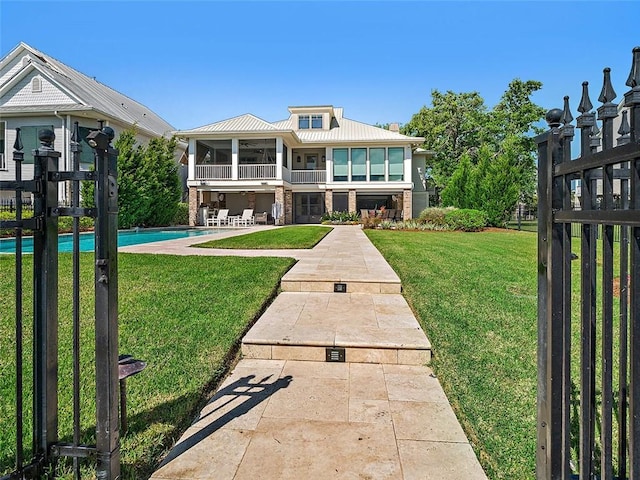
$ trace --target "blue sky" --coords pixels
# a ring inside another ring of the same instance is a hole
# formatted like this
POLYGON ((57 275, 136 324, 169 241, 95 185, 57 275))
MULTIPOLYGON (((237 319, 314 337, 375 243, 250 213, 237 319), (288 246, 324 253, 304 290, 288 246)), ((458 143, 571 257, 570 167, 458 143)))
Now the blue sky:
POLYGON ((570 95, 573 111, 578 105, 582 80, 589 80, 594 106, 602 84, 602 68, 611 66, 613 82, 620 102, 630 68, 632 47, 640 45, 640 1, 615 2, 417 1, 301 1, 297 2, 243 1, 45 1, 0 1, 0 54, 4 55, 23 41, 150 107, 178 129, 191 128, 250 112, 268 121, 285 119, 288 105, 330 104, 344 107, 346 117, 369 123, 406 122, 424 105, 430 103, 432 89, 461 92, 478 91, 492 108, 513 78, 543 81, 543 88, 533 99, 545 108, 561 107, 563 95, 570 95))

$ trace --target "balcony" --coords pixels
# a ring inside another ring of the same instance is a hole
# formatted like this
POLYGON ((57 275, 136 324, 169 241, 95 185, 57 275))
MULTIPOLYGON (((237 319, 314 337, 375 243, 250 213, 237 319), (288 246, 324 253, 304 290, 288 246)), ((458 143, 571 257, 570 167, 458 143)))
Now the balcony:
POLYGON ((326 170, 292 170, 290 173, 290 183, 295 184, 319 184, 326 183, 326 170))

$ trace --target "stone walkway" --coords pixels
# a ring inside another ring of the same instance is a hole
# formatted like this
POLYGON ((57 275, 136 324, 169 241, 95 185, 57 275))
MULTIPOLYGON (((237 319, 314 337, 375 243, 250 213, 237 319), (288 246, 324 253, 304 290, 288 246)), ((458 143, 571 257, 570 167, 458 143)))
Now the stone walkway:
MULTIPOLYGON (((432 370, 424 364, 431 358, 430 344, 400 292, 400 280, 359 227, 337 227, 315 249, 294 255, 300 260, 282 279, 283 291, 243 339, 243 358, 152 476, 155 480, 218 479, 309 479, 322 478, 475 480, 486 478, 432 370), (334 283, 340 283, 347 293, 334 293, 334 283)), ((185 254, 201 250, 173 245, 165 253, 185 254)))

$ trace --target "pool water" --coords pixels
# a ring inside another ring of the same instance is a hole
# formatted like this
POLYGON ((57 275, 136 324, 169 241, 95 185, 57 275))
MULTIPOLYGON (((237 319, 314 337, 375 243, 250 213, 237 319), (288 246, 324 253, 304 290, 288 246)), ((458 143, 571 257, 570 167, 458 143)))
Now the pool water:
MULTIPOLYGON (((141 229, 137 230, 118 231, 118 246, 120 247, 190 237, 218 233, 224 230, 212 229, 168 229, 164 230, 154 229, 141 229)), ((80 251, 87 252, 94 251, 95 247, 95 237, 93 232, 88 232, 80 234, 80 251)), ((73 236, 70 234, 64 234, 59 236, 59 240, 58 244, 59 252, 72 252, 73 246, 73 236)), ((0 253, 15 253, 15 238, 8 239, 0 239, 0 253)), ((23 253, 33 253, 33 237, 24 237, 22 243, 23 253)))

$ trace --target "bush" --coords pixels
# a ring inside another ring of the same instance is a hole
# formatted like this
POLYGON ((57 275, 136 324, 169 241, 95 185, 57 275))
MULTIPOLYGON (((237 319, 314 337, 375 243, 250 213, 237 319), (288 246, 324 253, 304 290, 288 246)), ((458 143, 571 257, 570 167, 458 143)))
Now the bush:
POLYGON ((173 225, 189 225, 189 203, 179 202, 178 207, 176 212, 171 223, 173 225))
POLYGON ((456 209, 453 207, 448 207, 444 208, 438 207, 431 207, 427 208, 420 213, 418 220, 421 223, 426 223, 438 226, 443 226, 447 225, 446 216, 447 214, 456 209))
POLYGON ((359 223, 360 219, 360 216, 358 212, 336 211, 328 212, 322 215, 321 220, 322 223, 337 224, 350 224, 359 223))
POLYGON ((482 230, 487 224, 487 216, 485 212, 472 209, 454 209, 446 213, 445 218, 445 223, 453 230, 457 230, 469 232, 478 231, 482 230))

